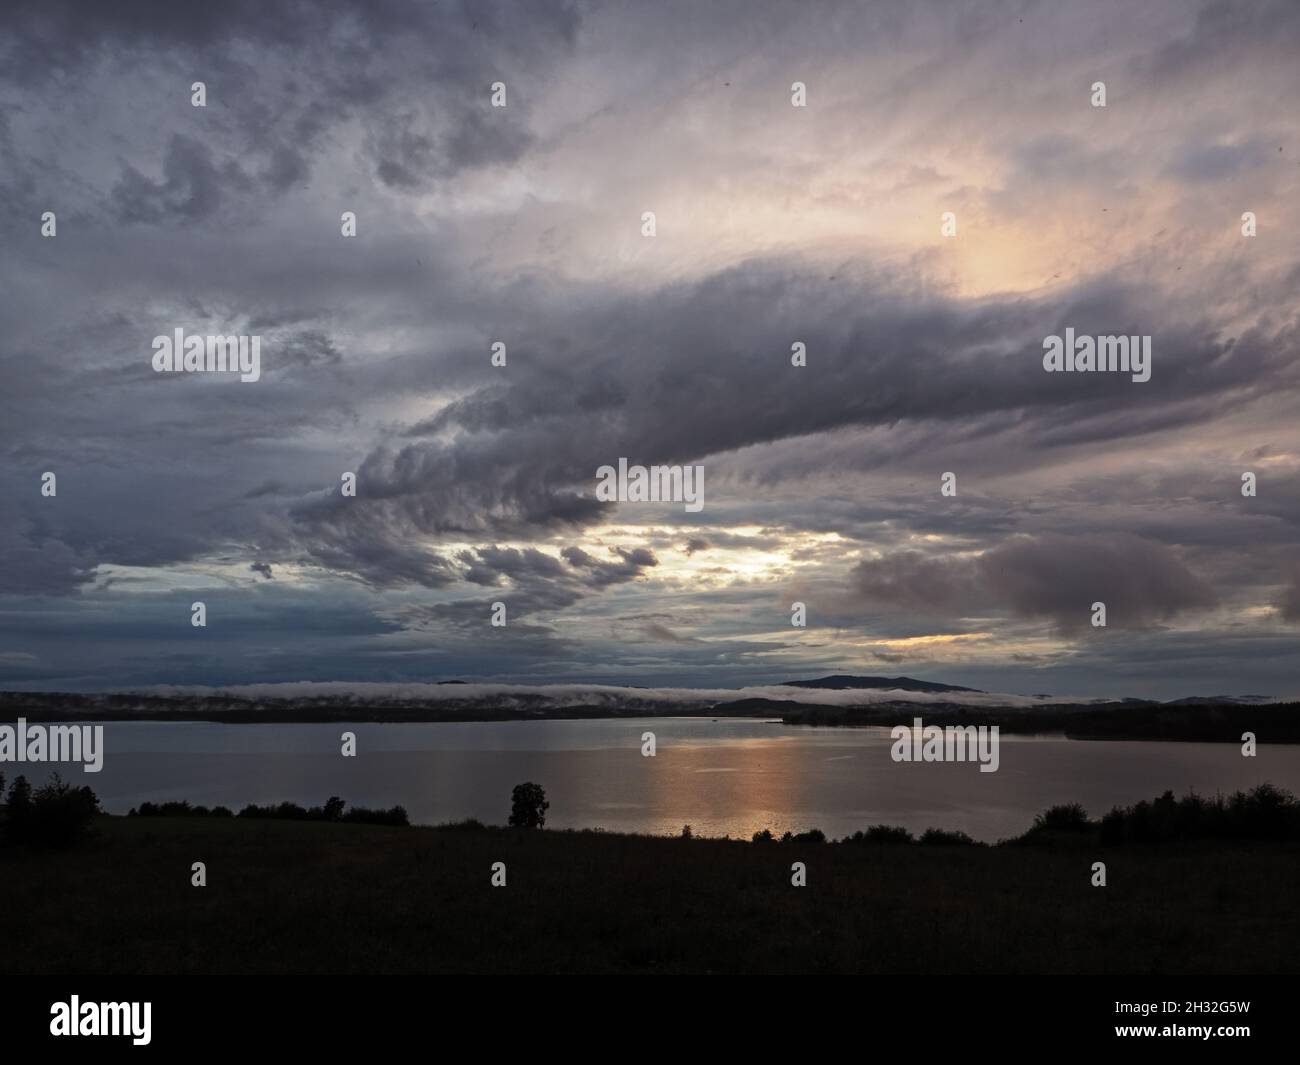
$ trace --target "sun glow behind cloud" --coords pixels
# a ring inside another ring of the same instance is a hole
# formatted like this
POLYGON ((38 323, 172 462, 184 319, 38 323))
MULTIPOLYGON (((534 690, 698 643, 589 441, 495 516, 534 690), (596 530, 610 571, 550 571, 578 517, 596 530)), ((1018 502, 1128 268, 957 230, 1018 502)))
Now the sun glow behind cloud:
POLYGON ((497 26, 462 27, 437 7, 368 8, 343 27, 326 11, 291 49, 259 16, 229 5, 211 14, 215 48, 237 47, 247 77, 225 83, 218 107, 200 115, 172 90, 218 54, 143 27, 123 35, 105 15, 95 49, 68 54, 60 78, 19 49, 0 72, 13 99, 0 166, 13 224, 1 265, 6 462, 0 465, 0 613, 7 684, 51 685, 91 673, 120 680, 407 676, 586 677, 710 684, 890 665, 981 687, 1164 693, 1289 689, 1300 579, 1295 269, 1300 173, 1296 116, 1276 105, 1300 92, 1293 4, 1233 13, 1171 2, 1026 8, 843 4, 824 22, 797 5, 722 2, 661 7, 521 5, 497 26), (267 375, 253 390, 151 377, 146 342, 170 322, 263 332, 267 375), (1156 334, 1155 378, 1135 388, 1041 374, 1042 336, 1066 326, 1156 334), (619 457, 706 466, 706 510, 630 505, 593 509, 591 473, 619 457), (1118 596, 1140 585, 1105 633, 1071 626, 1103 582, 1118 596), (466 69, 505 71, 512 106, 494 114, 466 69), (196 597, 213 607, 207 652, 182 627, 196 597), (48 199, 62 203, 57 242, 32 230, 48 199), (31 475, 59 469, 58 501, 32 495, 31 475), (1089 107, 1086 88, 1099 77, 1112 88, 1107 109, 1089 107), (509 604, 510 628, 483 630, 494 601, 509 604), (342 209, 359 211, 357 239, 339 237, 342 209), (342 472, 360 474, 356 499, 337 496, 342 472), (790 107, 792 81, 807 83, 809 107, 790 107), (1254 240, 1237 229, 1247 208, 1261 220, 1254 240), (793 602, 808 604, 808 629, 789 625, 793 602), (1260 476, 1259 496, 1240 496, 1244 470, 1260 476), (942 472, 957 472, 957 496, 937 494, 942 472), (495 340, 509 345, 508 367, 488 363, 495 340), (789 365, 793 341, 807 343, 807 367, 789 365), (641 212, 656 212, 657 237, 641 237, 641 212), (957 236, 940 235, 943 211, 956 213, 957 236))

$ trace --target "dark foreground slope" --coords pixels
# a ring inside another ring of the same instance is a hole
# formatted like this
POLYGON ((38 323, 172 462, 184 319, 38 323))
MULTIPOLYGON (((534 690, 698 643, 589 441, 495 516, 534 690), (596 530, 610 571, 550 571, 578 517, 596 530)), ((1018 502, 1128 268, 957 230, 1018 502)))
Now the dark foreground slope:
POLYGON ((0 969, 8 973, 483 972, 1028 972, 1163 973, 1294 972, 1300 969, 1300 845, 1214 842, 1107 848, 1088 842, 986 848, 746 842, 482 828, 410 828, 206 818, 101 818, 94 840, 65 853, 0 849, 0 969), (1091 862, 1107 862, 1109 887, 1090 887, 1091 862), (807 862, 808 887, 789 885, 793 861, 807 862), (207 863, 208 887, 189 886, 194 861, 207 863), (490 887, 491 865, 506 862, 508 887, 490 887))

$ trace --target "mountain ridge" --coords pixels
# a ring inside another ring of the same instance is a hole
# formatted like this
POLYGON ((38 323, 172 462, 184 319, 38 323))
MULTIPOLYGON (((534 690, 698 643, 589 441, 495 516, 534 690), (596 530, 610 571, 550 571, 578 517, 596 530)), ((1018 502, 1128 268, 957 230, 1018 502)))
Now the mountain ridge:
POLYGON ((782 682, 780 686, 830 690, 875 689, 914 691, 934 693, 949 692, 967 692, 985 694, 982 690, 968 687, 919 680, 902 676, 893 678, 873 676, 859 676, 847 674, 837 674, 815 679, 782 682))

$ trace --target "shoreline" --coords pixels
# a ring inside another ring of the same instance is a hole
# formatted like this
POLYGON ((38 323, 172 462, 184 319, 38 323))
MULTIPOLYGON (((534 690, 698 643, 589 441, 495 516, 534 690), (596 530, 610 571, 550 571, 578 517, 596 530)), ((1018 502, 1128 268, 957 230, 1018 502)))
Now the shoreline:
POLYGON ((102 724, 132 722, 157 722, 231 724, 433 724, 526 721, 590 721, 658 719, 741 720, 808 728, 892 728, 912 725, 915 718, 938 724, 980 725, 998 728, 1004 735, 1038 735, 1084 740, 1199 742, 1240 744, 1249 732, 1259 744, 1287 745, 1300 743, 1300 703, 1251 705, 1217 704, 1206 706, 1079 707, 1034 709, 906 707, 807 707, 795 710, 748 705, 734 709, 725 704, 702 708, 640 707, 617 711, 605 706, 572 706, 541 709, 372 705, 290 706, 274 702, 232 704, 216 706, 115 706, 98 703, 86 706, 0 705, 0 724, 15 724, 21 717, 34 724, 102 724))

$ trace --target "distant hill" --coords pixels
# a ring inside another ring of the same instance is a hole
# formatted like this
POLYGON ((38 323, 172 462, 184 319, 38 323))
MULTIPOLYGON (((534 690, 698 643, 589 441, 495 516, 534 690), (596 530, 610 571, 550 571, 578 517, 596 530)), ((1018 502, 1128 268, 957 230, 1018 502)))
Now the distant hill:
POLYGON ((891 689, 918 692, 936 693, 949 692, 969 692, 980 693, 979 689, 922 681, 904 677, 889 678, 885 677, 842 675, 834 675, 816 679, 784 682, 784 686, 819 689, 845 690, 850 689, 891 689))
POLYGON ((1243 732, 1257 732, 1260 743, 1300 743, 1300 705, 1256 696, 1189 697, 1168 702, 1134 699, 1060 699, 1000 693, 910 678, 840 675, 735 689, 647 688, 603 684, 375 683, 306 682, 235 687, 82 693, 0 691, 0 723, 24 718, 31 722, 189 720, 236 723, 415 722, 565 719, 569 720, 688 716, 776 718, 790 725, 893 727, 912 724, 917 714, 996 726, 1008 733, 1063 733, 1093 739, 1175 739, 1214 742, 1240 741, 1243 732))

